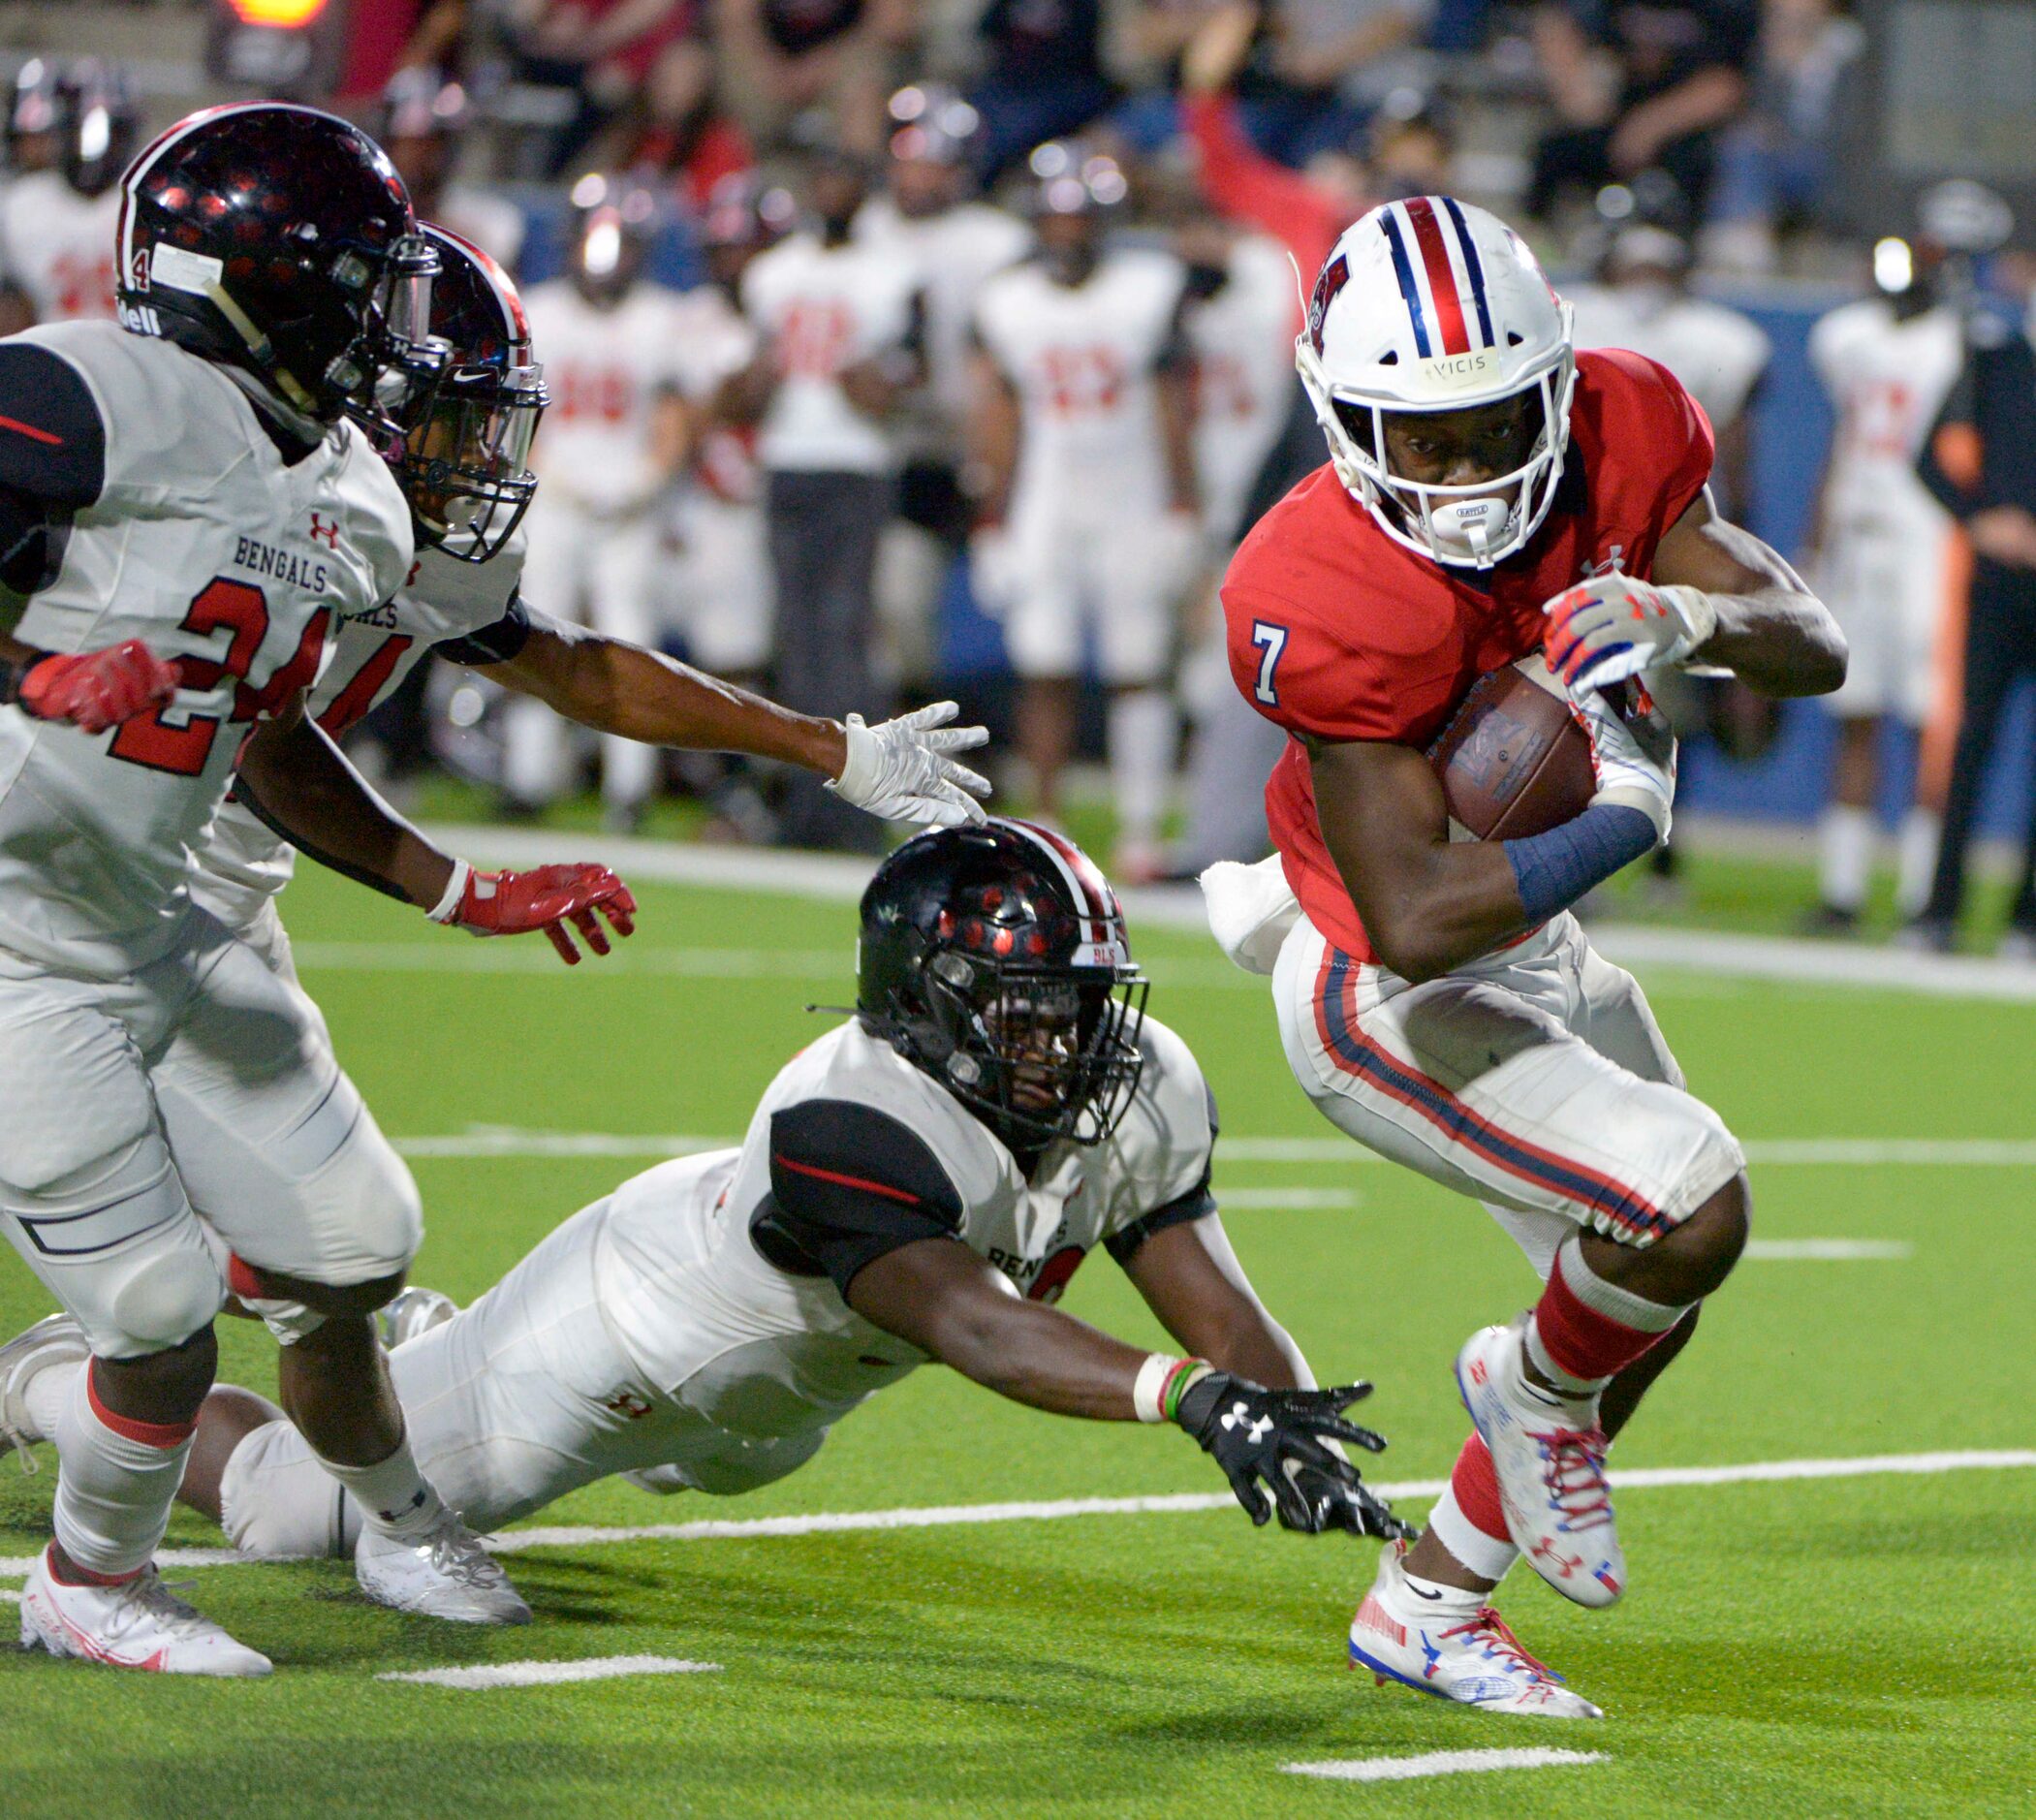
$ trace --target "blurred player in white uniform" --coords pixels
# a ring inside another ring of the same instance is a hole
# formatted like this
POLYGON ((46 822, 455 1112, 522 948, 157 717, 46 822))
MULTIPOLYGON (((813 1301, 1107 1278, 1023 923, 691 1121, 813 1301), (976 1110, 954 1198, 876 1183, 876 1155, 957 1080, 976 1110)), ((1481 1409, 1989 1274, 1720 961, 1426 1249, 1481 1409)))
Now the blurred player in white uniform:
POLYGON ((981 352, 977 436, 987 472, 982 506, 987 524, 974 546, 979 595, 1003 617, 1007 651, 1020 681, 1019 745, 1034 772, 1042 812, 1058 817, 1060 777, 1073 744, 1085 641, 1092 640, 1098 669, 1111 693, 1108 742, 1119 828, 1114 868, 1136 883, 1161 870, 1158 841, 1178 736, 1171 685, 1178 599, 1192 578, 1200 538, 1192 430, 1192 361, 1182 325, 1186 269, 1172 252, 1110 248, 1107 219, 1127 192, 1115 164, 1056 142, 1033 154, 1038 256, 987 282, 979 298, 975 328, 981 352))
MULTIPOLYGON (((1837 416, 1816 519, 1819 588, 1843 626, 1852 654, 1846 682, 1831 704, 1841 724, 1830 802, 1820 822, 1819 902, 1813 926, 1839 934, 1856 928, 1867 893, 1878 833, 1879 754, 1886 720, 1918 735, 1932 711, 1937 684, 1936 646, 1952 583, 1952 520, 1916 476, 1915 461, 1964 360, 1960 312, 1938 295, 1943 249, 1921 237, 1911 246, 1885 241, 1875 265, 1881 294, 1841 306, 1823 317, 1810 333, 1809 358, 1837 416)), ((1923 909, 1936 857, 1939 816, 1919 800, 1908 808, 1897 840, 1897 909, 1906 917, 1923 909)))
MULTIPOLYGON (((923 376, 924 315, 919 273, 912 264, 853 237, 853 223, 867 198, 869 173, 862 160, 836 145, 818 151, 804 178, 812 224, 755 258, 742 277, 742 305, 758 336, 758 356, 723 392, 735 420, 758 424, 758 456, 765 470, 767 525, 775 588, 777 691, 788 706, 831 715, 875 692, 875 575, 879 540, 895 505, 897 455, 894 433, 901 403, 923 376)), ((784 798, 780 834, 791 845, 868 847, 872 830, 838 809, 804 779, 794 778, 784 798)))
POLYGON ((353 126, 306 109, 252 103, 197 114, 157 140, 128 173, 119 249, 123 321, 48 325, 0 344, 0 499, 10 591, 29 599, 0 662, 0 1217, 16 1251, 75 1320, 93 1357, 51 1425, 61 1459, 51 1542, 23 1588, 23 1642, 117 1666, 225 1676, 264 1675, 269 1664, 164 1590, 151 1566, 216 1356, 211 1324, 231 1284, 277 1328, 285 1401, 422 1587, 464 1582, 520 1609, 506 1582, 418 1474, 366 1316, 399 1287, 422 1232, 414 1183, 331 1059, 313 1007, 186 892, 190 860, 232 787, 343 867, 384 851, 406 897, 469 925, 510 930, 513 891, 481 907, 447 889, 461 869, 421 842, 395 843, 351 793, 334 800, 332 750, 298 710, 337 625, 380 613, 414 559, 409 509, 356 413, 393 434, 369 405, 386 368, 418 377, 436 358, 422 344, 433 254, 386 158, 353 126))
POLYGON ((771 659, 774 605, 754 425, 734 424, 721 409, 721 390, 755 360, 759 337, 740 307, 740 286, 749 264, 790 227, 795 205, 786 190, 762 188, 747 173, 725 178, 714 193, 700 231, 708 278, 676 299, 682 327, 673 358, 684 413, 685 485, 675 501, 673 523, 678 548, 668 567, 665 622, 691 660, 719 675, 745 682, 761 681, 771 659))
MULTIPOLYGON (((528 521, 527 592, 544 611, 640 645, 656 644, 652 570, 658 559, 658 511, 677 480, 684 445, 678 353, 686 320, 675 294, 642 275, 658 218, 649 191, 592 174, 577 183, 570 274, 534 287, 525 300, 533 337, 543 351, 551 399, 546 438, 535 463, 544 484, 528 521)), ((551 800, 566 790, 571 743, 564 724, 533 703, 515 703, 505 721, 504 786, 511 802, 527 808, 551 800)), ((602 741, 602 792, 609 823, 623 830, 636 826, 657 779, 655 754, 641 744, 609 737, 602 741)))
MULTIPOLYGON (((394 1315, 393 1369, 428 1464, 475 1521, 494 1529, 615 1472, 658 1492, 737 1493, 781 1478, 811 1459, 843 1415, 930 1359, 1032 1407, 1091 1419, 1179 1423, 1211 1452, 1256 1522, 1394 1535, 1400 1526, 1319 1436, 1383 1445, 1334 1418, 1365 1386, 1317 1392, 1300 1349, 1257 1302, 1226 1239, 1210 1186, 1215 1103, 1180 1038, 1148 1018, 1113 893, 1078 849, 1038 828, 1002 820, 915 839, 882 865, 862 900, 858 1017, 803 1049, 766 1090, 741 1145, 658 1166, 579 1211, 467 1311, 420 1290, 394 1315), (1052 1306, 1090 1251, 1108 1249, 1190 1358, 1141 1353, 1052 1306)), ((247 1392, 222 1389, 206 1404, 203 1452, 184 1492, 252 1555, 343 1553, 358 1522, 277 1410, 247 1392)), ((75 1375, 51 1356, 19 1394, 46 1402, 75 1375)))
POLYGON ((1197 585, 1205 621, 1182 667, 1180 695, 1193 726, 1186 776, 1185 827, 1169 870, 1192 877, 1215 862, 1257 860, 1269 847, 1263 788, 1286 737, 1244 704, 1230 681, 1221 612, 1212 596, 1218 566, 1243 536, 1245 510, 1268 458, 1285 429, 1296 390, 1291 348, 1297 322, 1297 290, 1292 266, 1278 242, 1200 210, 1183 228, 1176 248, 1188 269, 1183 328, 1195 364, 1194 449, 1205 546, 1214 559, 1197 585))
POLYGON ((89 58, 69 67, 56 81, 53 98, 58 159, 53 167, 20 176, 0 193, 0 279, 22 299, 29 320, 40 323, 110 319, 114 313, 114 239, 121 200, 119 181, 138 146, 140 116, 123 75, 89 58))
POLYGON ((397 71, 386 87, 375 125, 377 137, 405 181, 419 219, 434 222, 482 249, 508 272, 516 271, 528 227, 521 210, 502 193, 456 181, 458 161, 471 120, 471 103, 463 85, 423 66, 397 71))
POLYGON ((981 137, 981 115, 955 90, 926 82, 902 88, 891 98, 886 187, 860 209, 852 230, 857 240, 910 264, 919 278, 924 311, 924 382, 907 396, 896 431, 900 454, 897 515, 883 536, 878 574, 878 608, 890 667, 909 677, 926 674, 933 660, 934 599, 967 539, 973 514, 962 481, 971 392, 970 361, 975 303, 984 282, 1027 256, 1033 236, 1018 217, 971 194, 971 163, 981 137))

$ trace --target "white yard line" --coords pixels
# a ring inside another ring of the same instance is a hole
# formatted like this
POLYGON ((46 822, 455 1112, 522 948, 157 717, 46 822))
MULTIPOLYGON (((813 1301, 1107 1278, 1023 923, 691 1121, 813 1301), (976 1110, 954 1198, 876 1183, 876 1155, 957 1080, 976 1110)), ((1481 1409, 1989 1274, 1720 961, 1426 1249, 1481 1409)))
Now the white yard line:
MULTIPOLYGON (((925 1528, 1087 1517, 1183 1514, 1228 1509, 1234 1501, 1228 1491, 1008 1502, 700 1521, 686 1523, 631 1526, 559 1525, 518 1528, 488 1538, 491 1549, 502 1553, 550 1547, 576 1548, 655 1541, 687 1542, 925 1528)), ((1613 1471, 1611 1482, 1623 1490, 1718 1486, 1879 1476, 1933 1476, 1957 1471, 2036 1469, 2036 1450, 1968 1450, 1613 1471)), ((158 1552, 157 1564, 165 1568, 253 1564, 227 1549, 177 1549, 158 1552)), ((1437 1479, 1381 1484, 1375 1488, 1385 1497, 1414 1499, 1438 1496, 1446 1481, 1437 1479)), ((0 1578, 20 1579, 30 1571, 37 1556, 0 1557, 0 1578)))
POLYGON ((1215 1191, 1223 1207, 1232 1209, 1337 1210, 1350 1208, 1359 1205, 1359 1196, 1351 1190, 1293 1188, 1244 1188, 1221 1186, 1215 1191))
POLYGON ((1744 1245, 1743 1258, 1758 1261, 1817 1261, 1903 1260, 1912 1256, 1915 1248, 1906 1241, 1814 1238, 1796 1239, 1752 1239, 1744 1245))
MULTIPOLYGON (((396 1150, 409 1157, 671 1157, 736 1145, 739 1137, 566 1132, 476 1123, 463 1132, 393 1138, 396 1150)), ((1843 1139, 1750 1140, 1743 1146, 1750 1162, 1763 1167, 2028 1167, 2036 1164, 2036 1140, 1843 1139)), ((1342 1138, 1225 1138, 1218 1140, 1219 1163, 1345 1164, 1370 1167, 1388 1160, 1342 1138)))
POLYGON ((636 1676, 712 1673, 721 1672, 721 1664, 642 1654, 568 1660, 519 1662, 377 1674, 377 1680, 469 1690, 579 1682, 636 1676))
MULTIPOLYGON (((1927 995, 2020 1001, 2036 1000, 2036 967, 1972 957, 1918 955, 1886 947, 1607 923, 1590 927, 1592 943, 1620 964, 1670 967, 1709 974, 1875 988, 1927 995)), ((579 860, 603 863, 639 879, 723 889, 769 892, 832 902, 857 900, 874 866, 869 860, 685 845, 676 843, 489 826, 441 826, 428 832, 456 850, 515 865, 579 860)), ((1121 894, 1134 935, 1141 925, 1206 934, 1202 895, 1194 885, 1125 890, 1121 894)))
POLYGON ((1295 1775, 1358 1782, 1385 1782, 1460 1774, 1595 1764, 1607 1760, 1607 1753, 1531 1747, 1523 1748, 1447 1751, 1405 1757, 1295 1763, 1282 1766, 1283 1773, 1295 1775))

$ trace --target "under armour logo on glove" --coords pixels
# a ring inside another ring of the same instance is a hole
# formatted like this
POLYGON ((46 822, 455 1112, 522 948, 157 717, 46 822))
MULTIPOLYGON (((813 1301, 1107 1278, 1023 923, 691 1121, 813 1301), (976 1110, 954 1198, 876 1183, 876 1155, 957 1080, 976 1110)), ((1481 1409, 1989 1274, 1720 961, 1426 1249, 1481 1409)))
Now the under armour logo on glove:
POLYGON ((1240 1400, 1219 1419, 1224 1429, 1236 1429, 1241 1426, 1246 1428, 1244 1438, 1249 1445, 1260 1444, 1275 1426, 1270 1415, 1252 1418, 1248 1405, 1240 1400))
POLYGON ((1215 1459, 1253 1523, 1264 1524, 1276 1513, 1283 1527, 1316 1534, 1331 1528, 1383 1537, 1398 1536, 1405 1527, 1361 1480, 1358 1470, 1335 1444, 1342 1441, 1374 1453, 1386 1446, 1382 1437, 1344 1419, 1340 1411, 1370 1393, 1365 1384, 1321 1389, 1271 1390, 1223 1371, 1206 1371, 1180 1395, 1173 1416, 1215 1459))

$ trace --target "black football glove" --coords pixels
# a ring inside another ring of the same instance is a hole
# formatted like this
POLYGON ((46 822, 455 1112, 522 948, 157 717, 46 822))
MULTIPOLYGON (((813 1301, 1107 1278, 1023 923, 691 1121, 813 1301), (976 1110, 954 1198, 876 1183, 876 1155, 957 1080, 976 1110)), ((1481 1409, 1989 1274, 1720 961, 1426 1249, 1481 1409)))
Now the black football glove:
POLYGON ((1329 1441, 1343 1441, 1376 1454, 1388 1445, 1381 1435, 1344 1420, 1341 1411, 1371 1394, 1369 1383, 1315 1390, 1271 1390, 1227 1372, 1213 1371, 1191 1386, 1181 1396, 1175 1419, 1216 1459, 1252 1522, 1262 1526, 1276 1513, 1285 1528, 1315 1534, 1332 1528, 1392 1539, 1407 1533, 1405 1526, 1362 1482, 1358 1469, 1329 1441))

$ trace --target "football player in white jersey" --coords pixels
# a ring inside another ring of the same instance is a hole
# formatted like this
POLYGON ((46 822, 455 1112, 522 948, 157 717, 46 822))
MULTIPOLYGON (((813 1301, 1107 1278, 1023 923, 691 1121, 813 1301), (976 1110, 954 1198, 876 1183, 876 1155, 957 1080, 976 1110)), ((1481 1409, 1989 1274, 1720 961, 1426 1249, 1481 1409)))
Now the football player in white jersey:
POLYGON ((895 671, 909 677, 927 674, 935 641, 933 604, 966 540, 973 517, 963 480, 971 389, 970 361, 975 301, 985 281, 1027 256, 1032 237, 1023 221, 972 193, 971 167, 982 137, 981 115, 956 90, 940 83, 914 83, 892 95, 885 187, 860 208, 853 225, 853 238, 893 256, 916 272, 924 310, 923 382, 906 396, 897 430, 900 458, 897 516, 885 530, 878 574, 878 613, 895 671))
POLYGON ((22 1637, 56 1653, 166 1672, 253 1676, 270 1665, 165 1591, 150 1566, 216 1357, 211 1324, 228 1289, 277 1311, 285 1399, 392 1549, 391 1576, 509 1612, 523 1610, 504 1578, 418 1474, 366 1317, 399 1287, 421 1234, 415 1185, 318 1038, 315 1011, 186 891, 191 857, 237 777, 280 823, 343 864, 381 861, 412 901, 486 933, 535 927, 604 904, 626 924, 627 893, 599 868, 551 868, 486 883, 416 840, 391 846, 325 792, 330 747, 298 710, 338 623, 374 614, 401 583, 414 555, 409 510, 376 446, 358 424, 386 369, 425 372, 428 280, 437 264, 387 158, 355 127, 308 109, 258 102, 195 114, 156 141, 128 171, 118 247, 122 322, 47 325, 0 344, 0 551, 24 608, 0 658, 0 1222, 21 1258, 79 1323, 94 1358, 58 1420, 54 1537, 23 1589, 22 1637))
MULTIPOLYGON (((1953 583, 1953 521, 1917 478, 1914 463, 1965 359, 1960 312, 1939 294, 1944 249, 1921 235, 1912 245, 1885 241, 1876 259, 1877 295, 1837 307, 1813 326, 1808 354, 1837 416, 1816 519, 1816 564, 1822 591, 1844 629, 1853 655, 1846 682, 1832 702, 1841 725, 1830 803, 1820 822, 1820 899, 1811 926, 1840 935, 1856 928, 1867 893, 1878 831, 1879 756, 1884 724, 1891 719, 1915 735, 1930 718, 1938 677, 1934 651, 1953 583)), ((1923 909, 1936 857, 1939 816, 1920 801, 1909 808, 1897 838, 1897 909, 1906 917, 1923 909)))
MULTIPOLYGON (((678 480, 685 446, 678 356, 686 322, 675 294, 642 275, 657 222, 656 203, 647 189, 595 173, 581 178, 572 191, 575 213, 569 274, 533 287, 525 300, 534 337, 543 351, 551 398, 545 443, 536 464, 544 485, 528 518, 530 592, 550 612, 639 646, 656 644, 653 574, 660 540, 657 511, 678 480)), ((553 800, 565 788, 568 751, 565 727, 535 704, 513 704, 505 724, 505 789, 513 802, 528 808, 553 800)), ((656 783, 656 754, 643 744, 610 737, 602 739, 602 794, 611 826, 634 828, 656 783)))
MULTIPOLYGON (((424 1462, 474 1522, 494 1529, 615 1472, 653 1491, 740 1492, 783 1477, 813 1457, 835 1423, 873 1394, 934 1359, 1014 1400, 1073 1417, 1180 1424, 1212 1454, 1255 1522, 1394 1537, 1402 1529, 1326 1437, 1375 1450, 1384 1443, 1336 1415, 1369 1387, 1316 1390, 1301 1352, 1256 1299, 1225 1236, 1209 1185, 1215 1107, 1188 1047, 1149 1017, 1113 892, 1078 848, 1031 824, 995 820, 909 841, 881 865, 862 898, 857 1016, 805 1048, 767 1088, 740 1145, 657 1166, 573 1216, 470 1309, 419 1290, 394 1314, 392 1365, 424 1462), (1052 1306, 1089 1251, 1108 1249, 1190 1358, 1140 1352, 1052 1306)), ((280 1412, 249 1392, 222 1388, 208 1400, 185 1497, 256 1556, 344 1553, 360 1521, 280 1412)), ((6 1349, 9 1406, 51 1408, 75 1380, 76 1338, 56 1320, 6 1349)))
POLYGON ((1111 691, 1107 737, 1119 827, 1114 867, 1136 883, 1162 869, 1157 842, 1173 769, 1177 728, 1170 682, 1178 598, 1191 579, 1200 536, 1192 432, 1192 362, 1182 326, 1185 269, 1172 252, 1109 247, 1107 218, 1127 194, 1126 180, 1112 162, 1056 142, 1033 153, 1038 257, 987 282, 978 298, 979 392, 977 434, 985 475, 975 564, 984 604, 1002 611, 1008 657, 1021 680, 1018 744, 1033 769, 1043 813, 1059 815, 1059 780, 1072 749, 1085 633, 1093 636, 1099 673, 1111 691))
POLYGON ((24 300, 29 320, 40 323, 110 318, 114 313, 114 238, 121 199, 119 181, 137 147, 141 118, 123 75, 113 68, 86 58, 68 68, 57 80, 54 97, 59 153, 55 167, 18 177, 0 197, 0 279, 24 300))

